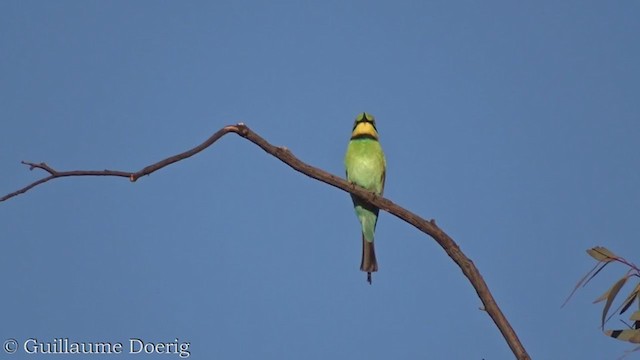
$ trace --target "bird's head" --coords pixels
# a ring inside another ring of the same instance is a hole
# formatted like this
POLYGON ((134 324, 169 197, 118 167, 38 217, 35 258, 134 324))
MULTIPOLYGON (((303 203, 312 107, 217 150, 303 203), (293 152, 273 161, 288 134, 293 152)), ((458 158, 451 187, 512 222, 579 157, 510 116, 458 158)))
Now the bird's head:
POLYGON ((365 112, 358 114, 353 125, 352 138, 367 137, 378 139, 378 135, 375 121, 375 117, 368 113, 365 112))

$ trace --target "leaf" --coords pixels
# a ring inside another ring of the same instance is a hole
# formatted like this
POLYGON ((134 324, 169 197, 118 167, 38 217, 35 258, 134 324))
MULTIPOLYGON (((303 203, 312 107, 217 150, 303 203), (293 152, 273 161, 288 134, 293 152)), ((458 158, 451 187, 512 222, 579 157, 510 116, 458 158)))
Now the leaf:
POLYGON ((593 304, 596 304, 603 301, 608 299, 610 293, 619 282, 626 279, 628 277, 626 276, 621 279, 620 279, 610 288, 604 293, 595 300, 594 299, 593 304))
POLYGON ((582 277, 580 281, 576 284, 574 288, 570 294, 561 306, 561 308, 565 306, 578 289, 582 286, 584 286, 598 273, 609 263, 605 262, 600 268, 596 270, 596 268, 603 262, 599 262, 586 274, 582 277))
POLYGON ((640 290, 640 282, 632 291, 621 305, 621 309, 619 313, 620 314, 622 314, 633 304, 637 297, 640 290))
POLYGON ((598 274, 606 265, 610 263, 610 262, 600 262, 595 266, 598 266, 598 264, 602 264, 602 266, 591 275, 585 282, 583 286, 587 286, 585 285, 598 274))
POLYGON ((640 320, 640 310, 635 312, 631 315, 630 320, 635 321, 636 321, 640 320))
POLYGON ((605 335, 614 338, 618 340, 625 341, 633 343, 640 343, 640 330, 632 329, 628 329, 626 330, 610 330, 604 331, 605 335))
POLYGON ((618 259, 618 256, 613 253, 607 249, 603 247, 598 246, 587 250, 588 254, 598 261, 603 262, 609 262, 618 259))
POLYGON ((603 328, 606 321, 605 320, 610 307, 618 293, 623 286, 626 282, 629 276, 625 276, 620 279, 608 290, 593 303, 597 303, 607 299, 606 303, 603 309, 601 324, 601 328, 603 328))

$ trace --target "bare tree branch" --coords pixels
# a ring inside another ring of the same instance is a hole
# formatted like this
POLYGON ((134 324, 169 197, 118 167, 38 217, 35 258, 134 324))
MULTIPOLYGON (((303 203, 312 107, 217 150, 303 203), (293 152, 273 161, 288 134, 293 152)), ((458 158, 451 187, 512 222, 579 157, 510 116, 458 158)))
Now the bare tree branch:
POLYGON ((71 176, 111 176, 128 178, 133 182, 143 176, 148 175, 160 169, 176 162, 190 157, 207 148, 224 135, 230 132, 240 133, 240 128, 245 126, 241 124, 224 127, 213 135, 203 143, 187 151, 170 157, 148 166, 136 172, 131 172, 107 170, 86 170, 64 171, 56 171, 45 163, 34 163, 23 161, 21 163, 29 166, 30 171, 37 168, 48 172, 50 175, 4 196, 0 198, 0 203, 11 198, 26 192, 34 187, 53 179, 71 176))
POLYGON ((482 276, 471 260, 465 256, 453 239, 437 226, 434 220, 428 221, 415 214, 376 194, 329 173, 305 163, 294 156, 288 149, 272 145, 245 125, 241 123, 224 127, 201 144, 191 149, 148 166, 136 172, 113 171, 111 170, 93 171, 78 170, 74 171, 59 171, 55 170, 44 163, 21 162, 30 166, 30 171, 36 168, 47 171, 50 175, 12 193, 5 195, 0 201, 4 201, 21 194, 36 186, 56 178, 72 176, 108 176, 127 177, 133 182, 164 167, 192 156, 207 148, 227 133, 233 132, 245 138, 288 165, 296 171, 342 190, 360 197, 375 206, 394 215, 417 228, 432 237, 458 266, 471 283, 483 304, 484 309, 489 315, 496 325, 517 359, 522 360, 529 360, 530 358, 512 327, 498 306, 482 276))

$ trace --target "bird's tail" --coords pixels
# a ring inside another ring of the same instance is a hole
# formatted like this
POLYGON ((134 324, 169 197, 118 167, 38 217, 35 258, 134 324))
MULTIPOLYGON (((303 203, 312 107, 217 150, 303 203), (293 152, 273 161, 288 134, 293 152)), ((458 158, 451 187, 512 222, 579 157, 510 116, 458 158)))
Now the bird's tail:
POLYGON ((367 272, 367 281, 371 284, 372 280, 371 279, 371 272, 377 272, 378 268, 374 247, 374 243, 366 240, 363 233, 362 238, 363 247, 362 245, 362 258, 360 267, 361 271, 367 272))

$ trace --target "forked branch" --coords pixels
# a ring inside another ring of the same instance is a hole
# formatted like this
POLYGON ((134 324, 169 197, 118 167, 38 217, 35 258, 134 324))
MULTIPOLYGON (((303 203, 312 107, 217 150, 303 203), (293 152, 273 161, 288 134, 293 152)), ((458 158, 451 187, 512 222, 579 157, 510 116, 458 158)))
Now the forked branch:
POLYGON ((257 145, 266 152, 282 161, 298 172, 362 198, 377 207, 392 214, 431 236, 445 251, 454 262, 459 266, 463 273, 470 281, 482 303, 484 308, 496 325, 517 359, 526 360, 530 358, 512 327, 498 306, 482 276, 471 260, 465 256, 453 239, 437 226, 434 220, 428 221, 386 199, 349 182, 339 177, 307 164, 295 157, 288 149, 272 145, 245 125, 241 123, 224 127, 201 144, 189 150, 165 159, 144 168, 136 172, 115 171, 111 170, 91 171, 80 170, 72 171, 58 171, 43 163, 22 162, 32 170, 36 168, 46 171, 49 175, 21 189, 0 198, 1 202, 26 192, 34 187, 53 179, 71 176, 110 176, 125 177, 134 182, 141 178, 169 165, 192 156, 207 148, 227 133, 235 133, 257 145))

